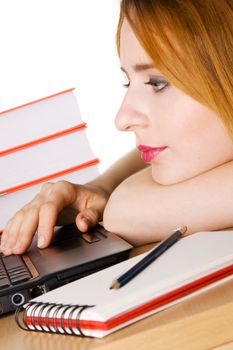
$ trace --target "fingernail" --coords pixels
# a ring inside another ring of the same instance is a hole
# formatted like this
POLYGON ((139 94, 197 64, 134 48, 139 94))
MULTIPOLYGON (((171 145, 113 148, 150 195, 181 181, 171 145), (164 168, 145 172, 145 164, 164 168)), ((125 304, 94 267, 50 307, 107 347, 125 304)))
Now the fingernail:
POLYGON ((1 245, 2 245, 6 242, 6 238, 2 237, 1 238, 1 245))
POLYGON ((90 220, 86 217, 83 217, 82 219, 86 224, 90 224, 90 220))
POLYGON ((43 236, 39 236, 38 241, 37 247, 38 245, 38 247, 42 247, 45 241, 45 240, 43 236))
POLYGON ((17 249, 21 247, 21 243, 18 241, 17 241, 13 249, 17 249))
POLYGON ((9 242, 3 242, 1 245, 2 249, 4 249, 4 250, 9 248, 10 246, 9 242))
POLYGON ((8 256, 12 254, 11 250, 8 249, 8 250, 3 251, 3 255, 6 256, 8 256))

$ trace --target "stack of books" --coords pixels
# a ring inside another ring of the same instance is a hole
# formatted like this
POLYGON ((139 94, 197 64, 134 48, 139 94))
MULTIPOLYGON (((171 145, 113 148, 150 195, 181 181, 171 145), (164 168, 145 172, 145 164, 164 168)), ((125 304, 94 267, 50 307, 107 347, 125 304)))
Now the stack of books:
POLYGON ((76 98, 74 92, 74 88, 55 94, 0 113, 0 226, 0 231, 4 228, 7 222, 20 208, 33 199, 35 195, 39 192, 42 185, 48 181, 53 182, 64 180, 76 183, 83 184, 95 178, 98 174, 98 166, 99 160, 95 157, 87 137, 85 129, 88 127, 82 120, 76 98))

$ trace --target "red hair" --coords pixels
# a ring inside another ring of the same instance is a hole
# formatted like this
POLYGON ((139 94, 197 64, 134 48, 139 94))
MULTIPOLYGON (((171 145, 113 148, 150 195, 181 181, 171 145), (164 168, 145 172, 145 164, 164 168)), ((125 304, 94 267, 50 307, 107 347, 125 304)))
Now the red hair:
POLYGON ((127 20, 142 46, 154 63, 155 67, 161 71, 170 82, 193 98, 216 112, 221 119, 233 138, 233 5, 231 0, 122 0, 121 9, 117 32, 117 45, 119 53, 121 27, 124 19, 127 20))

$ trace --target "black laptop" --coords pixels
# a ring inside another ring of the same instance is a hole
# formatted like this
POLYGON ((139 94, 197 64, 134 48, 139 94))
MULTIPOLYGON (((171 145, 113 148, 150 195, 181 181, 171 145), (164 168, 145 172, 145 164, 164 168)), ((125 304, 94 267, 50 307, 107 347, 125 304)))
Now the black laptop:
POLYGON ((33 298, 72 281, 119 262, 127 258, 132 247, 131 245, 113 233, 107 231, 100 225, 91 230, 87 233, 81 233, 75 225, 70 225, 55 229, 54 238, 50 246, 44 250, 37 247, 37 239, 36 234, 29 250, 23 255, 13 255, 5 257, 0 253, 0 315, 13 311, 18 307, 33 298))

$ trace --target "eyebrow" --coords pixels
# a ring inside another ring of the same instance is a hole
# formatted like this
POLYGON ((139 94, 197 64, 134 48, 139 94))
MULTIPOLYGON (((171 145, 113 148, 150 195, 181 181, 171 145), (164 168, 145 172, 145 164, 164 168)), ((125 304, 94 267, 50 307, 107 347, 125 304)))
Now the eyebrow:
MULTIPOLYGON (((138 72, 151 69, 151 68, 155 68, 153 64, 148 64, 144 63, 146 64, 137 64, 133 66, 134 71, 137 72, 138 72)), ((125 69, 122 67, 121 66, 121 70, 125 72, 126 73, 125 69)))

